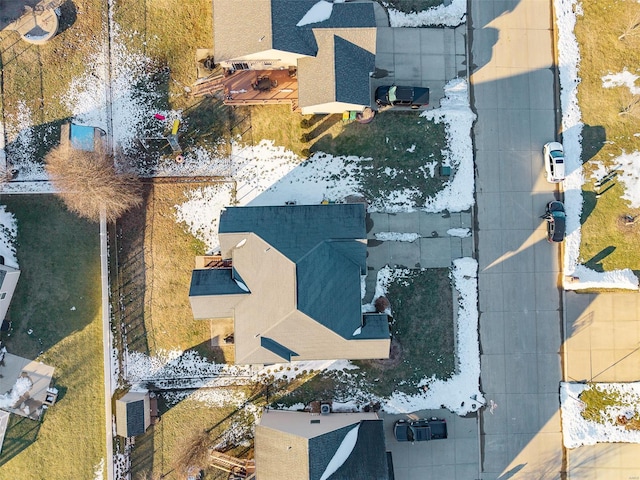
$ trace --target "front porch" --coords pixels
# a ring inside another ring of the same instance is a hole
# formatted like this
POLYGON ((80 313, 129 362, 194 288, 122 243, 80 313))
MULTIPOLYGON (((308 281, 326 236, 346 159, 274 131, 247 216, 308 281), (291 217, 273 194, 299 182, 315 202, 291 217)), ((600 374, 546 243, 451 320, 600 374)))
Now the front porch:
POLYGON ((298 84, 295 71, 291 70, 241 70, 224 77, 222 81, 224 89, 224 103, 228 105, 250 105, 279 104, 290 103, 293 111, 298 111, 298 84), (260 83, 259 79, 264 79, 260 83))

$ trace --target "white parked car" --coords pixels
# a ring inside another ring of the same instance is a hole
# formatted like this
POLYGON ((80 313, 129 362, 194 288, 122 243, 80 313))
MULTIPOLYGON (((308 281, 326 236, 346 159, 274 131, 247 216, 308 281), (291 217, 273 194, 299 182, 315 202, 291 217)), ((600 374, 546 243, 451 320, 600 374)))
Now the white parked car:
POLYGON ((551 183, 558 183, 564 180, 565 174, 564 153, 562 144, 555 142, 550 142, 545 144, 543 150, 543 155, 547 181, 551 183))

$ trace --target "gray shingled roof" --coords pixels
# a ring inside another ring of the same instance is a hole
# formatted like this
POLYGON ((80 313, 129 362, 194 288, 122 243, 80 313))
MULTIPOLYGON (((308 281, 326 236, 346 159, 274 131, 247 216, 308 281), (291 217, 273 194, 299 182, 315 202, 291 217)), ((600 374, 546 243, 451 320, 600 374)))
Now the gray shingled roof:
MULTIPOLYGON (((297 309, 346 339, 351 339, 354 331, 360 326, 361 316, 361 291, 360 280, 361 270, 358 264, 331 246, 342 242, 325 242, 321 243, 298 262, 296 267, 297 281, 297 309)), ((366 245, 359 242, 350 242, 351 244, 360 246, 362 250, 362 256, 366 259, 366 245)))
POLYGON ((253 232, 296 264, 297 294, 297 309, 346 339, 365 338, 352 336, 361 323, 361 294, 360 275, 366 274, 366 243, 357 240, 366 238, 365 209, 364 204, 333 204, 327 205, 274 206, 256 207, 228 207, 220 216, 219 233, 253 232))
POLYGON ((369 74, 375 70, 375 55, 359 46, 337 36, 334 37, 335 95, 336 101, 364 105, 369 105, 371 100, 370 97, 369 74))
POLYGON ((145 433, 145 427, 144 414, 145 416, 144 399, 126 403, 126 414, 127 436, 136 436, 145 433))
MULTIPOLYGON (((219 234, 253 232, 278 250, 295 264, 320 243, 326 240, 343 240, 366 239, 365 208, 363 204, 332 204, 324 205, 271 206, 255 207, 228 207, 220 213, 219 234)), ((355 260, 362 266, 364 264, 355 257, 367 251, 345 245, 340 247, 344 255, 348 255, 351 249, 355 260)))
MULTIPOLYGON (((350 455, 337 471, 328 478, 331 480, 389 480, 383 425, 383 420, 362 420, 360 424, 356 444, 350 455)), ((309 439, 309 480, 319 480, 348 432, 355 428, 355 424, 341 428, 320 436, 309 439)))
POLYGON ((272 0, 271 4, 273 44, 274 49, 315 56, 317 52, 317 45, 311 29, 316 28, 351 28, 372 27, 376 26, 374 10, 374 4, 369 2, 357 3, 348 2, 342 3, 334 3, 331 17, 325 21, 296 27, 297 23, 301 20, 310 8, 317 3, 317 0, 272 0))
POLYGON ((387 314, 383 313, 372 313, 363 315, 363 319, 365 324, 361 329, 360 334, 356 336, 361 339, 379 339, 389 337, 389 319, 387 314))
POLYGON ((247 292, 240 288, 232 276, 232 269, 228 268, 221 268, 219 269, 214 268, 210 269, 201 269, 192 271, 191 283, 190 287, 189 296, 215 295, 236 294, 245 294, 247 292))

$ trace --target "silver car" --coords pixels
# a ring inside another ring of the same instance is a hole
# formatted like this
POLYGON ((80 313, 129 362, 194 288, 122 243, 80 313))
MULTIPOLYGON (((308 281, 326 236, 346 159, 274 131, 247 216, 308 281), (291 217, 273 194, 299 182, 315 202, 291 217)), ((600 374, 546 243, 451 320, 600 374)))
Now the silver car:
POLYGON ((547 181, 551 183, 558 183, 564 180, 565 176, 565 172, 564 153, 562 144, 555 142, 550 142, 545 144, 543 150, 543 155, 547 181))

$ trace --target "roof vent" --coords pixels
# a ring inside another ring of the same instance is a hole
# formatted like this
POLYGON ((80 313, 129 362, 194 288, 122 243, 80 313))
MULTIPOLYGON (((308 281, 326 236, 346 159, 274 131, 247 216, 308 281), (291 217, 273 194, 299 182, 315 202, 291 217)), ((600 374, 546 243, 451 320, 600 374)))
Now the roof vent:
POLYGON ((326 403, 322 403, 320 409, 320 413, 324 415, 331 413, 331 408, 330 404, 326 403))

